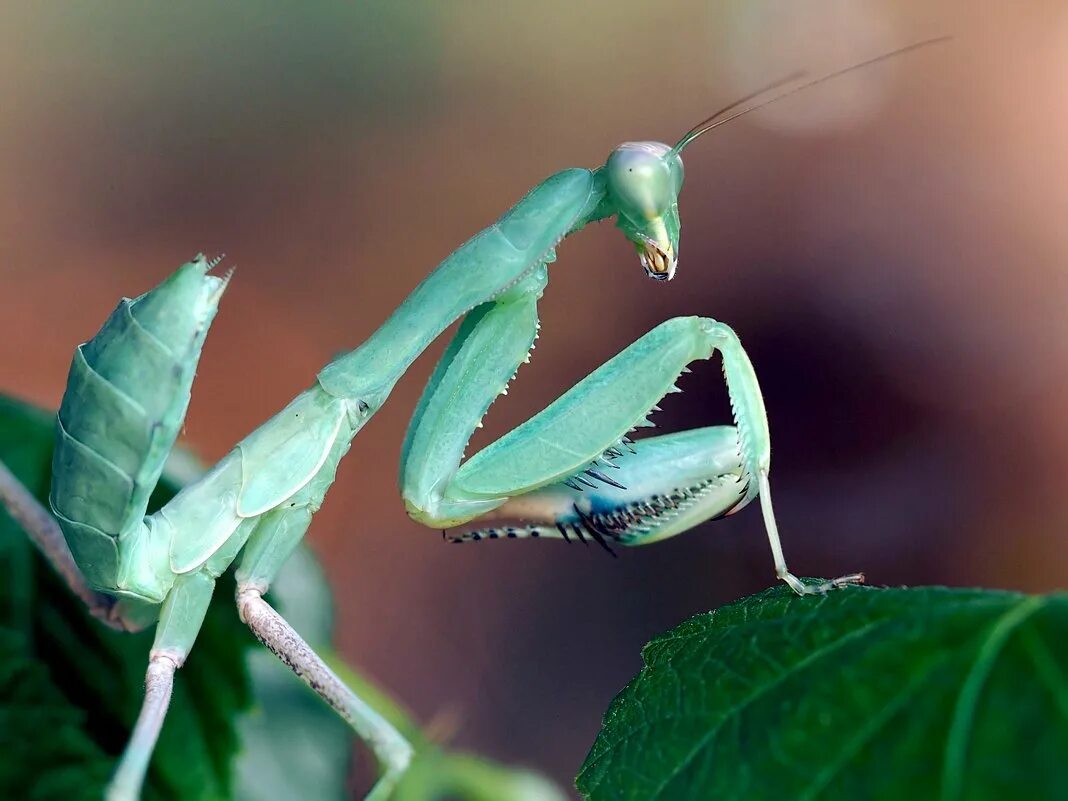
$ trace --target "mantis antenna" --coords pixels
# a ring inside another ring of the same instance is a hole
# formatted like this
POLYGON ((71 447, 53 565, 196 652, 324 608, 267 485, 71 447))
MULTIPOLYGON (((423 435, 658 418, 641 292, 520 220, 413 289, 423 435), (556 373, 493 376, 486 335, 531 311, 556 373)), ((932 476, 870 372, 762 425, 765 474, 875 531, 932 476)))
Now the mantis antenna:
POLYGON ((943 36, 917 42, 810 80, 773 96, 765 100, 743 107, 726 117, 719 119, 724 114, 768 92, 805 77, 806 73, 802 71, 795 72, 725 106, 691 128, 670 151, 670 155, 676 155, 697 138, 717 127, 804 90, 854 71, 926 46, 942 43, 951 40, 952 36, 943 36))

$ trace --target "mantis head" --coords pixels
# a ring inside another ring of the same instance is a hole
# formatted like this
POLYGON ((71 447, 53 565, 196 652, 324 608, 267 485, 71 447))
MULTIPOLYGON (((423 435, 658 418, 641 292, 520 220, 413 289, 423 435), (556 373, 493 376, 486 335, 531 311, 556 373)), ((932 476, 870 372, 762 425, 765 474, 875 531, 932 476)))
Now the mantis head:
POLYGON ((617 225, 636 246, 641 263, 650 278, 669 281, 674 275, 677 263, 680 227, 677 199, 682 187, 684 175, 681 153, 688 145, 713 129, 791 95, 842 75, 926 46, 947 41, 951 37, 937 37, 912 44, 787 88, 765 99, 761 96, 804 78, 805 72, 795 72, 721 108, 693 127, 673 146, 657 142, 625 142, 611 153, 605 166, 608 215, 617 214, 617 225))
POLYGON ((684 178, 682 161, 678 152, 670 146, 659 142, 627 142, 616 148, 609 157, 605 166, 607 197, 617 216, 617 225, 636 246, 640 261, 648 276, 657 280, 670 280, 674 275, 677 263, 680 229, 677 200, 684 178))

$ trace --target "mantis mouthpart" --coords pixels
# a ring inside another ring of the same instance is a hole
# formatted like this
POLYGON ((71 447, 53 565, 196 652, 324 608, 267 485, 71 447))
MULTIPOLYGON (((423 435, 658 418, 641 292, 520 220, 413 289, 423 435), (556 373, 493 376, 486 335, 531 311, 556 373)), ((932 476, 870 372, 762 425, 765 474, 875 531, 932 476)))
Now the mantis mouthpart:
MULTIPOLYGON (((770 433, 755 370, 733 329, 709 317, 677 317, 654 328, 527 421, 465 461, 464 450, 485 413, 530 356, 539 329, 537 309, 561 240, 592 222, 613 217, 651 278, 670 281, 677 272, 680 230, 678 200, 684 177, 681 152, 691 141, 724 122, 844 72, 840 71, 736 110, 755 96, 733 103, 692 129, 674 146, 656 142, 624 142, 596 169, 566 169, 549 177, 432 271, 366 342, 323 367, 313 384, 158 511, 147 516, 148 500, 184 420, 201 348, 229 278, 210 273, 218 263, 199 255, 146 295, 122 301, 98 334, 75 351, 57 425, 51 504, 54 518, 19 491, 7 470, 0 470, 0 497, 93 612, 114 625, 134 630, 158 620, 147 673, 144 706, 109 790, 108 801, 138 799, 176 674, 192 648, 219 576, 236 563, 238 613, 257 637, 342 716, 371 747, 384 770, 367 798, 387 799, 412 758, 412 747, 395 729, 351 691, 262 597, 305 533, 355 435, 387 400, 395 384, 424 349, 458 318, 463 322, 435 369, 415 410, 400 455, 400 491, 410 517, 433 528, 472 527, 445 537, 453 542, 530 537, 596 542, 607 550, 658 542, 759 500, 777 576, 802 596, 863 581, 857 573, 815 585, 803 583, 787 570, 770 494, 770 433), (690 364, 720 356, 735 423, 632 440, 690 364)), ((930 40, 856 66, 862 66, 938 40, 930 40)))

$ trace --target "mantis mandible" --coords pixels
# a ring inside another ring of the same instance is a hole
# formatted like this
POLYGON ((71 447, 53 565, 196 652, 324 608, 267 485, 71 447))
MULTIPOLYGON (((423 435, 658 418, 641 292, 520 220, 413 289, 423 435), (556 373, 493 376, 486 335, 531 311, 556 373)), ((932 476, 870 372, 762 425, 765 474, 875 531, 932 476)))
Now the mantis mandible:
MULTIPOLYGON (((335 709, 371 747, 383 770, 368 799, 387 799, 413 755, 405 739, 348 688, 262 597, 304 535, 355 435, 385 402, 397 381, 424 349, 457 319, 464 318, 418 401, 402 450, 399 486, 410 517, 441 530, 473 522, 476 528, 448 538, 455 542, 522 537, 591 538, 604 547, 642 545, 665 539, 759 500, 778 578, 803 595, 863 581, 859 573, 815 585, 803 583, 787 570, 769 490, 770 438, 763 400, 752 364, 733 329, 708 317, 678 317, 654 328, 524 423, 465 461, 464 448, 486 412, 529 356, 538 330, 537 306, 561 240, 592 222, 613 217, 651 279, 671 280, 678 265, 683 148, 708 131, 770 102, 848 71, 839 70, 757 103, 750 100, 787 82, 780 81, 718 111, 671 146, 657 142, 624 142, 596 169, 565 169, 538 185, 494 223, 470 239, 432 271, 364 344, 324 366, 311 386, 162 508, 146 517, 148 499, 184 420, 200 350, 229 278, 209 274, 215 263, 198 256, 149 293, 122 301, 99 333, 76 350, 58 419, 51 502, 54 517, 35 504, 0 464, 0 496, 77 593, 112 625, 135 630, 158 620, 141 713, 108 791, 111 801, 137 799, 168 704, 175 672, 190 653, 219 576, 236 562, 238 612, 253 634, 335 709), (720 354, 735 423, 633 441, 629 438, 692 363, 720 354)), ((939 40, 929 40, 850 67, 855 69, 939 40)))

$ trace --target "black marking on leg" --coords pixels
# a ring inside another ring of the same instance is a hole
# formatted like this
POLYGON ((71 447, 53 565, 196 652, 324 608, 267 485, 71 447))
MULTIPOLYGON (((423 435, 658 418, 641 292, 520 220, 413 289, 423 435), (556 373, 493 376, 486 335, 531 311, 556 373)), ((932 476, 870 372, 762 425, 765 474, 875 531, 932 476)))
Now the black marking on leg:
POLYGON ((566 543, 570 544, 571 540, 569 536, 565 525, 558 522, 557 521, 556 526, 563 538, 566 543))

